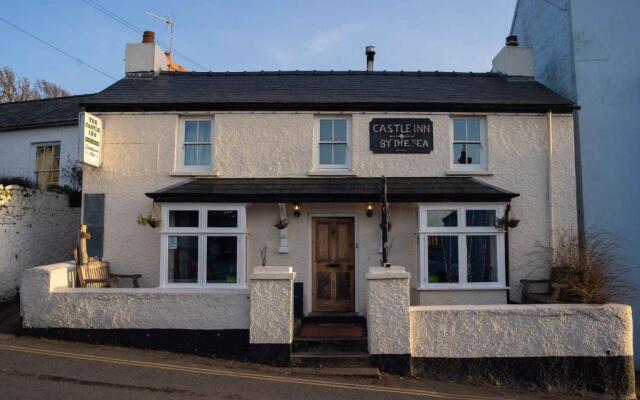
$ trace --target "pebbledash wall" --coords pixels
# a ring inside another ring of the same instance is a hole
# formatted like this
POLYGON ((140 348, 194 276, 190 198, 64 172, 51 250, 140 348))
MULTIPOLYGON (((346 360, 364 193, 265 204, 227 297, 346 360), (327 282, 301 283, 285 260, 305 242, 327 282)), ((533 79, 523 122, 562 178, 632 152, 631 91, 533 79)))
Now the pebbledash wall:
POLYGON ((28 189, 14 185, 4 187, 0 184, 0 302, 14 297, 20 281, 20 274, 27 268, 59 261, 69 259, 76 242, 76 233, 80 220, 80 208, 69 208, 67 195, 54 193, 33 189, 28 189))
MULTIPOLYGON (((103 119, 105 130, 102 168, 85 168, 84 193, 105 193, 104 257, 118 273, 142 273, 141 285, 153 288, 159 284, 160 233, 136 224, 137 214, 152 210, 152 201, 143 195, 193 178, 174 171, 180 118, 180 113, 96 113, 103 119)), ((549 229, 576 229, 573 121, 571 115, 552 115, 553 132, 552 198, 554 220, 550 222, 548 182, 549 117, 545 114, 476 114, 487 119, 488 172, 477 175, 477 179, 520 194, 513 202, 513 214, 523 222, 509 236, 509 272, 512 300, 520 300, 519 280, 525 277, 540 278, 548 274, 532 254, 535 244, 549 245, 549 229)), ((316 174, 313 168, 314 128, 315 116, 325 114, 308 112, 217 112, 213 113, 187 113, 182 115, 206 115, 214 119, 214 148, 213 167, 218 177, 303 177, 316 174)), ((352 122, 352 174, 358 176, 442 176, 450 174, 450 123, 453 113, 348 113, 352 122), (430 154, 372 154, 369 149, 368 124, 373 117, 429 117, 434 123, 434 151, 430 154)), ((366 265, 378 265, 378 214, 368 219, 357 205, 304 204, 301 218, 289 218, 289 254, 278 254, 278 233, 272 226, 277 210, 272 206, 253 204, 247 210, 248 233, 247 277, 254 265, 259 265, 259 250, 266 242, 268 249, 267 262, 272 265, 292 265, 297 275, 296 279, 310 288, 310 215, 314 213, 352 213, 356 215, 357 268, 360 280, 364 275, 366 265)), ((390 234, 394 242, 390 257, 392 263, 407 266, 415 287, 417 275, 416 240, 417 206, 412 204, 392 204, 391 213, 398 220, 390 234)), ((413 290, 412 295, 413 304, 490 303, 507 302, 505 291, 439 292, 413 290)), ((360 313, 366 311, 366 295, 358 289, 360 313)))
POLYGON ((369 351, 372 363, 383 371, 422 377, 526 388, 536 387, 556 391, 586 391, 609 394, 619 398, 635 398, 635 378, 633 364, 633 329, 631 307, 619 304, 482 305, 408 306, 409 277, 402 267, 381 268, 376 266, 367 273, 369 302, 368 319, 369 351))

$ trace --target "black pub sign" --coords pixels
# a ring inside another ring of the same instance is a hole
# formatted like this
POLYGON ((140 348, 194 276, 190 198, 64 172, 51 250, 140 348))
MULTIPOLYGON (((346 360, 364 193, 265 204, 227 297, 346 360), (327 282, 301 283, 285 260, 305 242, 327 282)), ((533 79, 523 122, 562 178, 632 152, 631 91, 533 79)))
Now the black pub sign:
POLYGON ((433 149, 433 125, 431 120, 427 118, 377 118, 371 120, 369 125, 370 141, 370 150, 374 153, 420 153, 429 154, 433 149))

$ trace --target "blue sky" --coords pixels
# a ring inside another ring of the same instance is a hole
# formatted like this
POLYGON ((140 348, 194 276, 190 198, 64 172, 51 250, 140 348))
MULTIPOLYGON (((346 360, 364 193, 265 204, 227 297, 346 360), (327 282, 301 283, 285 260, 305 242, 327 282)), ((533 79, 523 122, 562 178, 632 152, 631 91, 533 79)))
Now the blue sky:
MULTIPOLYGON (((163 23, 146 15, 145 10, 161 15, 171 14, 176 19, 174 48, 213 71, 276 70, 361 70, 365 66, 364 46, 371 44, 377 47, 375 70, 395 70, 486 71, 490 69, 491 59, 502 46, 509 31, 515 0, 388 1, 384 0, 261 1, 130 0, 126 1, 84 0, 23 0, 7 2, 3 5, 2 17, 111 75, 120 78, 124 73, 124 50, 126 42, 139 42, 142 37, 90 6, 87 1, 98 4, 144 30, 154 30, 161 41, 168 42, 168 32, 163 23)), ((99 91, 114 81, 66 57, 0 21, 0 65, 8 65, 20 75, 33 79, 45 79, 59 84, 75 94, 99 91)), ((201 70, 177 55, 175 60, 192 70, 201 70)))

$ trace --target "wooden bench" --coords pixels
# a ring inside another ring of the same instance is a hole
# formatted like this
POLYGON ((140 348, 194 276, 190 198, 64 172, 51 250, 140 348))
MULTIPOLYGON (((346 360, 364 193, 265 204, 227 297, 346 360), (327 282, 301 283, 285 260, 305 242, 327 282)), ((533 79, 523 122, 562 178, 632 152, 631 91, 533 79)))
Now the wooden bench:
POLYGON ((80 287, 87 288, 110 288, 112 283, 116 283, 121 279, 132 279, 132 287, 139 288, 139 284, 138 280, 142 276, 139 274, 126 275, 122 274, 112 274, 110 271, 108 262, 92 259, 87 264, 79 265, 77 268, 80 287))
MULTIPOLYGON (((522 303, 528 304, 537 303, 560 303, 570 301, 567 291, 569 286, 567 282, 578 277, 580 273, 576 268, 568 267, 552 267, 549 279, 523 279, 520 281, 522 285, 522 303), (546 285, 546 290, 543 292, 536 292, 532 291, 532 286, 539 286, 546 285)), ((585 278, 580 276, 581 280, 585 278)))

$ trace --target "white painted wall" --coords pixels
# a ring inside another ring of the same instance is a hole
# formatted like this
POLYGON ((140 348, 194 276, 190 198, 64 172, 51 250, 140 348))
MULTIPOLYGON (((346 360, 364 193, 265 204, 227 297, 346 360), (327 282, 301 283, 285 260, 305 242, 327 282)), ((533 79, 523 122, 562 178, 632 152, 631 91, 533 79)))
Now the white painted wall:
POLYGON ((631 307, 618 304, 590 305, 583 304, 555 304, 551 305, 496 305, 452 306, 424 306, 410 307, 411 335, 411 357, 473 358, 486 357, 505 357, 620 356, 633 356, 631 307))
POLYGON ((24 328, 54 328, 59 327, 85 329, 189 329, 204 330, 249 329, 249 293, 247 289, 140 289, 118 288, 96 289, 72 288, 72 272, 76 267, 71 261, 28 269, 23 273, 21 291, 21 313, 24 328))
POLYGON ((296 275, 292 267, 265 266, 255 268, 251 276, 250 335, 250 343, 259 344, 292 344, 294 332, 293 303, 293 282, 296 275))
POLYGON ((21 188, 13 185, 3 188, 0 184, 0 301, 13 297, 19 284, 21 274, 24 270, 36 266, 69 259, 76 242, 77 231, 80 221, 80 208, 69 208, 67 195, 21 188))
MULTIPOLYGON (((35 143, 61 142, 60 162, 62 168, 66 163, 69 158, 72 162, 77 161, 79 157, 79 129, 77 125, 69 126, 31 129, 8 131, 0 132, 0 176, 13 176, 28 177, 35 181, 35 143)), ((60 176, 62 186, 67 182, 65 178, 60 176)))
MULTIPOLYGON (((142 286, 156 287, 159 281, 160 239, 158 231, 137 225, 136 218, 140 212, 150 213, 152 201, 143 194, 188 181, 190 177, 174 176, 178 118, 178 114, 100 114, 106 126, 102 169, 87 168, 85 172, 84 193, 105 193, 105 229, 104 258, 110 262, 114 272, 143 274, 142 286)), ((489 174, 476 177, 480 180, 521 194, 513 203, 513 214, 523 222, 510 233, 510 249, 512 300, 520 299, 519 279, 546 277, 548 273, 531 253, 537 243, 548 244, 550 224, 547 175, 548 133, 547 115, 489 114, 487 120, 489 174)), ((313 147, 314 113, 244 113, 215 113, 215 134, 214 167, 220 177, 306 177, 313 168, 313 147)), ((357 113, 352 115, 353 147, 353 173, 358 176, 444 176, 450 168, 450 115, 421 113, 409 114, 357 113), (368 125, 371 118, 384 117, 430 117, 434 125, 434 151, 430 154, 374 154, 369 151, 368 125)), ((252 204, 248 209, 248 242, 247 266, 259 265, 259 249, 266 243, 269 250, 268 265, 292 265, 299 281, 310 282, 310 214, 355 214, 357 219, 359 310, 363 312, 366 301, 362 280, 367 266, 378 264, 379 210, 371 220, 364 215, 364 204, 304 204, 301 218, 290 217, 289 236, 289 254, 277 254, 278 231, 272 226, 277 214, 277 205, 252 204)), ((553 166, 555 227, 576 228, 575 195, 575 180, 573 164, 573 125, 571 115, 553 115, 554 149, 557 156, 553 166)), ((390 236, 394 241, 390 259, 392 263, 405 266, 416 277, 416 204, 393 204, 391 210, 395 222, 390 236)), ((305 298, 307 311, 310 298, 305 298)))

